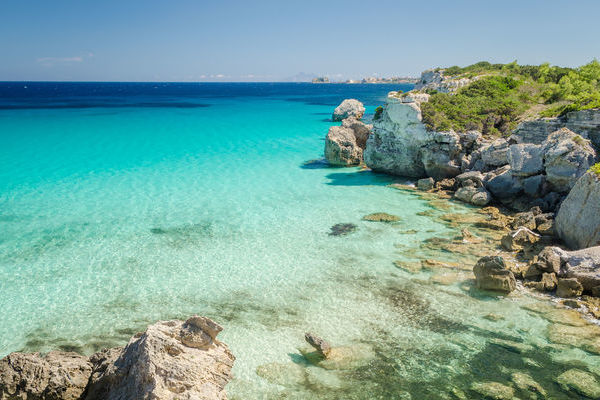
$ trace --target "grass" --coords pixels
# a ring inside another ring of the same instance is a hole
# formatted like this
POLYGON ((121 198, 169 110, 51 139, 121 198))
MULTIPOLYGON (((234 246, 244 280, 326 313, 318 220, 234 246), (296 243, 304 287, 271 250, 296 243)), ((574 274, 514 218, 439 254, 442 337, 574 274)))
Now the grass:
POLYGON ((523 118, 554 117, 569 112, 600 107, 600 63, 595 60, 578 68, 568 68, 552 66, 546 63, 538 66, 519 65, 515 62, 508 64, 492 64, 488 62, 481 62, 465 67, 452 66, 443 70, 444 75, 450 79, 475 78, 471 83, 453 93, 440 93, 431 90, 427 91, 431 96, 429 102, 422 105, 423 120, 429 129, 441 131, 452 129, 456 131, 478 130, 487 135, 499 136, 509 134, 523 118))
POLYGON ((589 171, 596 174, 597 177, 600 177, 600 162, 592 166, 589 171))

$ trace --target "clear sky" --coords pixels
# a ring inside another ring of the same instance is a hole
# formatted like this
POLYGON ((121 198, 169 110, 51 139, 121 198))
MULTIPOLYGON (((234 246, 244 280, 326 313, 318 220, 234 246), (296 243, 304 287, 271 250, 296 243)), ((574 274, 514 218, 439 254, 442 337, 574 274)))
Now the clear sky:
POLYGON ((440 0, 418 1, 387 0, 365 1, 210 0, 0 0, 0 80, 179 81, 219 80, 224 81, 281 81, 303 72, 343 79, 370 76, 415 76, 425 69, 438 66, 465 65, 478 61, 509 62, 516 59, 521 64, 536 64, 546 61, 556 65, 576 66, 600 57, 600 0, 440 0))

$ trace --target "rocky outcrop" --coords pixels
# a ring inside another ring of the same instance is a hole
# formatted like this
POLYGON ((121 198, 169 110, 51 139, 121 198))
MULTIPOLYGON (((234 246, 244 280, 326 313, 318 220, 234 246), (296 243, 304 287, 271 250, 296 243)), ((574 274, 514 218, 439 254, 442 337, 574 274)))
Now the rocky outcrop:
POLYGON ((335 126, 330 128, 325 141, 325 157, 331 165, 340 166, 348 166, 361 164, 363 160, 363 152, 366 146, 367 140, 371 132, 372 126, 367 125, 352 117, 343 120, 341 126, 335 126))
POLYGON ((125 347, 108 349, 95 354, 89 358, 72 353, 51 352, 45 358, 37 354, 14 353, 0 360, 0 399, 67 399, 104 400, 121 399, 226 399, 225 386, 232 377, 231 370, 235 358, 226 346, 215 338, 222 328, 213 321, 205 317, 194 316, 185 321, 162 321, 148 327, 146 331, 133 337, 125 347))
POLYGON ((355 99, 345 99, 334 111, 332 117, 333 121, 341 121, 347 118, 352 117, 360 120, 363 116, 365 111, 363 104, 359 101, 355 99))
POLYGON ((460 88, 467 85, 473 81, 467 78, 456 78, 444 75, 444 69, 431 69, 423 72, 415 85, 415 90, 434 90, 446 93, 455 91, 460 88))
POLYGON ((87 357, 74 353, 53 351, 44 356, 37 353, 30 354, 22 353, 13 353, 0 360, 0 399, 53 399, 76 400, 81 399, 88 384, 89 378, 92 372, 92 364, 87 357))
POLYGON ((506 265, 503 258, 498 256, 485 256, 478 260, 473 269, 476 279, 477 286, 481 289, 499 291, 508 293, 516 289, 516 280, 512 272, 506 268, 506 265))
POLYGON ((556 231, 559 237, 570 247, 574 249, 579 249, 599 245, 600 243, 600 177, 594 172, 590 171, 584 175, 579 179, 562 204, 556 218, 556 231))
POLYGON ((522 122, 515 130, 509 139, 516 143, 527 143, 540 144, 552 133, 562 128, 566 128, 591 141, 596 150, 600 150, 600 109, 585 110, 570 112, 563 116, 555 118, 546 118, 522 122))
POLYGON ((437 180, 456 176, 461 173, 461 163, 467 147, 471 146, 476 139, 472 133, 461 135, 451 132, 429 132, 421 122, 421 115, 420 104, 428 99, 428 94, 419 94, 403 96, 395 92, 391 92, 380 116, 373 124, 373 134, 369 137, 364 154, 365 163, 371 169, 396 175, 419 178, 426 177, 431 177, 437 180))

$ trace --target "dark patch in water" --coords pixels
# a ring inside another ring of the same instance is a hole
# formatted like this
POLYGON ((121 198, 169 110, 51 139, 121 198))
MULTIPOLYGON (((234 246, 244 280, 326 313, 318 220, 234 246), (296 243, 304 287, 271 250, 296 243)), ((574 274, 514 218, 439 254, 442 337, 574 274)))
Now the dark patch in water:
POLYGON ((191 245, 196 245, 203 242, 208 238, 212 238, 216 236, 216 225, 211 221, 204 222, 165 228, 161 227, 154 227, 150 229, 150 233, 164 237, 170 247, 181 248, 191 245))
POLYGON ((304 162, 301 166, 302 169, 323 169, 330 168, 332 167, 325 158, 321 158, 323 159, 317 159, 311 160, 304 162))
POLYGON ((330 180, 326 185, 341 186, 364 186, 369 185, 376 186, 384 186, 395 182, 395 178, 388 175, 384 175, 370 171, 356 171, 358 172, 346 173, 333 173, 326 175, 326 178, 330 180))
POLYGON ((354 224, 350 223, 339 223, 332 226, 328 235, 333 236, 342 236, 347 235, 356 231, 358 227, 354 224))

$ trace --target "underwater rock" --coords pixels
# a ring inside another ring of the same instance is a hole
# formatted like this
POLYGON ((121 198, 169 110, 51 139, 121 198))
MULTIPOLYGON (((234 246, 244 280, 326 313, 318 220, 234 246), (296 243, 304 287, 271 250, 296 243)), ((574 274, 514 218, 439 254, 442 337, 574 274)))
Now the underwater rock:
POLYGON ((256 368, 256 374, 271 383, 283 386, 292 387, 304 384, 306 377, 306 368, 300 365, 293 363, 282 363, 274 362, 267 364, 261 365, 256 368))
MULTIPOLYGON (((559 323, 551 324, 547 330, 548 339, 554 343, 568 345, 576 347, 580 347, 591 353, 600 355, 600 327, 592 324, 586 323, 582 320, 585 324, 581 326, 566 325, 559 323)), ((576 310, 567 310, 573 313, 579 314, 576 310)))
POLYGON ((316 349, 323 357, 327 358, 331 350, 331 347, 329 343, 321 338, 311 333, 305 333, 305 338, 306 342, 316 349))
POLYGON ((408 272, 415 274, 420 272, 423 268, 422 263, 417 261, 413 262, 406 261, 396 260, 398 261, 394 261, 394 265, 397 267, 407 271, 408 272))
POLYGON ((507 269, 503 258, 498 256, 485 256, 478 260, 473 269, 476 279, 477 287, 481 289, 500 291, 508 293, 516 289, 516 280, 512 272, 507 269))
POLYGON ((529 352, 534 350, 533 346, 527 344, 515 342, 515 341, 508 340, 496 338, 491 338, 489 343, 506 349, 515 353, 520 353, 518 354, 529 352))
POLYGON ((332 117, 333 121, 341 121, 349 117, 353 117, 357 119, 361 119, 365 112, 365 108, 361 102, 355 99, 346 99, 342 101, 342 102, 334 111, 332 117))
POLYGON ((367 364, 375 357, 375 354, 370 346, 362 344, 357 344, 359 345, 332 347, 326 359, 319 362, 318 365, 323 368, 331 370, 347 370, 354 369, 367 364))
POLYGON ((0 399, 39 399, 76 400, 80 399, 85 390, 92 371, 92 366, 87 357, 74 353, 53 351, 43 356, 38 353, 27 354, 23 353, 13 353, 0 360, 0 399))
POLYGON ((540 384, 533 379, 530 375, 523 373, 519 372, 511 373, 511 379, 519 389, 525 391, 530 392, 534 395, 529 397, 534 399, 539 398, 546 398, 546 392, 540 384))
POLYGON ((333 225, 330 229, 329 235, 332 236, 343 236, 351 233, 357 230, 357 225, 350 223, 340 223, 333 225))
POLYGON ((562 278, 558 280, 556 295, 560 297, 575 297, 580 296, 583 292, 583 287, 576 278, 562 278))
POLYGON ((572 391, 592 399, 596 399, 600 398, 600 384, 592 374, 578 369, 570 369, 555 378, 556 382, 560 385, 563 390, 568 391, 572 391))
POLYGON ((400 220, 400 217, 386 213, 382 212, 378 212, 380 213, 374 213, 367 215, 363 217, 363 220, 369 221, 380 222, 396 222, 400 220))
POLYGON ((497 400, 514 400, 514 390, 512 387, 502 384, 498 382, 481 382, 479 383, 473 383, 471 386, 471 390, 477 393, 486 398, 497 400))

